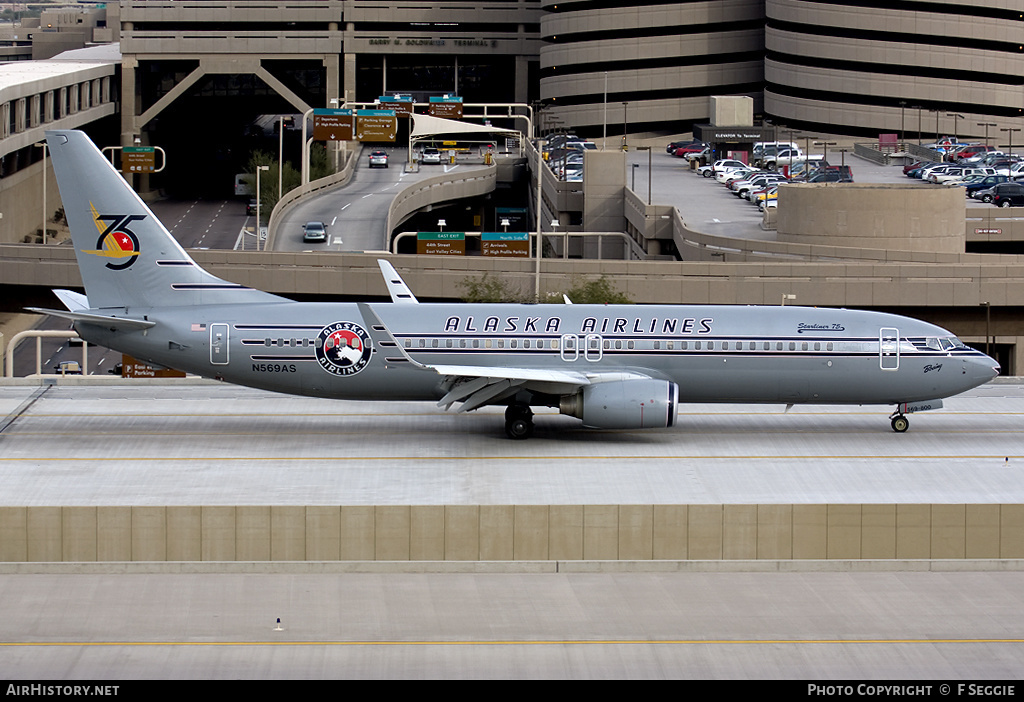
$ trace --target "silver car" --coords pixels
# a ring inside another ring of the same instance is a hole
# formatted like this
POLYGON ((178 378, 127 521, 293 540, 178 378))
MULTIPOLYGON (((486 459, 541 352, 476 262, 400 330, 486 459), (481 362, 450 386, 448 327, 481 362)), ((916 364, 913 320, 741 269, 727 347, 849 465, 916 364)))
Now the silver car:
POLYGON ((303 225, 303 241, 308 243, 325 242, 327 239, 327 230, 326 226, 323 222, 311 221, 303 225))

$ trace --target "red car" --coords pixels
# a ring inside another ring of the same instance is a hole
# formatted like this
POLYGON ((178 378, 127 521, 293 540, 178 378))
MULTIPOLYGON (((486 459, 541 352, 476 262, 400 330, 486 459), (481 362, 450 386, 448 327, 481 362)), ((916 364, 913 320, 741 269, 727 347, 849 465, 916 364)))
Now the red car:
POLYGON ((675 157, 684 158, 689 154, 701 153, 707 146, 703 144, 689 144, 689 145, 678 147, 674 153, 675 157))

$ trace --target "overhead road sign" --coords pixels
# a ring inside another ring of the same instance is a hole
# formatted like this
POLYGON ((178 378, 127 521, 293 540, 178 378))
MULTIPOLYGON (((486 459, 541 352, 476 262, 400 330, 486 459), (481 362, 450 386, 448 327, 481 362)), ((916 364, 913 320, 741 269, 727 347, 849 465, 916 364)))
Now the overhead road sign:
POLYGON ((397 117, 408 119, 413 113, 413 109, 414 103, 411 97, 401 96, 382 96, 377 100, 381 106, 389 109, 393 109, 397 117))
POLYGON ((429 97, 429 115, 442 118, 461 119, 463 115, 463 111, 462 98, 453 96, 429 97))
POLYGON ((397 119, 395 110, 357 110, 356 119, 356 138, 361 141, 394 142, 396 137, 397 129, 397 119))
POLYGON ((417 254, 445 255, 465 255, 466 248, 465 233, 461 232, 417 232, 417 254))
POLYGON ((351 109, 320 108, 313 111, 313 139, 320 141, 352 141, 355 130, 355 111, 351 109))

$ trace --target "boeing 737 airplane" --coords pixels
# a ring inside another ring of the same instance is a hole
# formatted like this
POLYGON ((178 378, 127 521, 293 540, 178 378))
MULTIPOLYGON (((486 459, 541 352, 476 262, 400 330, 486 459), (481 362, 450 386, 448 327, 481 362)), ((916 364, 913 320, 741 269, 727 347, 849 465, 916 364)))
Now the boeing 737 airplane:
POLYGON ((672 427, 679 402, 850 404, 895 404, 890 423, 897 433, 908 429, 907 412, 941 406, 941 399, 979 386, 998 374, 997 362, 937 326, 898 315, 842 309, 740 306, 448 304, 419 303, 389 262, 379 262, 392 299, 390 303, 299 303, 214 277, 194 262, 83 132, 49 131, 47 138, 86 293, 54 291, 69 311, 35 310, 72 320, 81 337, 157 365, 256 388, 327 398, 436 402, 465 412, 487 405, 507 406, 505 428, 509 438, 524 439, 533 433, 533 406, 557 407, 589 427, 629 429, 672 427))

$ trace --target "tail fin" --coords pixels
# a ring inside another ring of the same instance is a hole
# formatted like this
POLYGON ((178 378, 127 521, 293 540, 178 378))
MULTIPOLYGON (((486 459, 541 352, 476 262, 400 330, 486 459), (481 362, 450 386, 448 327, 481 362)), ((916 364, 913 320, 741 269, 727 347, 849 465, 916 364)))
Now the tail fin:
POLYGON ((90 308, 148 307, 283 301, 278 297, 219 279, 200 268, 180 246, 147 206, 82 131, 47 131, 47 141, 90 308))

